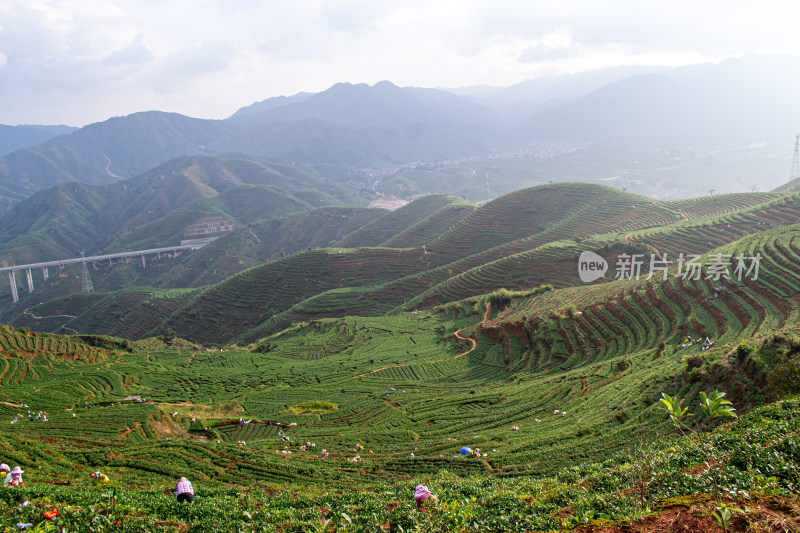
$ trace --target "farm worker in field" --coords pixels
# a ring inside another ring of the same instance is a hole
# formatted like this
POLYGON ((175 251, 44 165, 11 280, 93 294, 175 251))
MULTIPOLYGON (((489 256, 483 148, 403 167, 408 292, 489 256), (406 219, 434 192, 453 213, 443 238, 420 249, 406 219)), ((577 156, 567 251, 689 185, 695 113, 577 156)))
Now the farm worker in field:
POLYGON ((467 447, 461 447, 459 451, 460 454, 466 456, 470 455, 474 452, 473 451, 471 448, 467 447))
POLYGON ((92 480, 94 485, 98 485, 103 484, 110 483, 110 480, 107 475, 104 474, 99 471, 96 471, 91 473, 92 480))
POLYGON ((24 483, 21 476, 24 471, 18 466, 17 466, 7 474, 4 481, 4 486, 20 486, 25 487, 24 483))
POLYGON ((191 503, 193 501, 194 491, 193 487, 190 481, 185 477, 181 477, 176 485, 175 491, 177 500, 179 502, 187 502, 191 503))
POLYGON ((418 485, 415 490, 414 497, 418 509, 422 509, 424 503, 428 500, 437 501, 436 496, 432 494, 426 486, 422 485, 418 485))

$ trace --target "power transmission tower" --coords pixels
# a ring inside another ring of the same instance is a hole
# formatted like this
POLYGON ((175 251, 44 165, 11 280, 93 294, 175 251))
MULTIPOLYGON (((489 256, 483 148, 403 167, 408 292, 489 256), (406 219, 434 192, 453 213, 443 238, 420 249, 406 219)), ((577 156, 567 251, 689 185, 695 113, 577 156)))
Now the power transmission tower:
MULTIPOLYGON (((81 291, 85 293, 89 293, 94 291, 92 282, 90 278, 86 261, 84 260, 82 263, 82 286, 81 291)), ((81 258, 85 258, 85 250, 80 252, 81 258)))
POLYGON ((796 140, 795 144, 793 160, 790 175, 790 181, 796 179, 800 178, 800 134, 796 134, 796 140))
POLYGON ((491 198, 489 180, 489 174, 487 171, 486 176, 486 201, 488 202, 491 198))

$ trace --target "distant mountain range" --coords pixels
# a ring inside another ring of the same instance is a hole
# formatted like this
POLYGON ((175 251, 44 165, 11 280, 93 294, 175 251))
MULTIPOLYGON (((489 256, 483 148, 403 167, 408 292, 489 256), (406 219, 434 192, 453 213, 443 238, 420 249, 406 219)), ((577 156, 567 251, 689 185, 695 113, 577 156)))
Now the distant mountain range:
POLYGON ((79 128, 61 125, 26 125, 10 126, 0 124, 0 156, 4 156, 19 149, 35 146, 45 142, 52 138, 70 133, 79 128))
MULTIPOLYGON (((190 155, 219 155, 233 152, 265 157, 275 157, 313 164, 377 168, 419 161, 432 162, 446 159, 489 156, 490 150, 542 140, 567 139, 595 142, 632 141, 662 145, 691 144, 713 145, 783 138, 800 127, 800 109, 794 100, 799 88, 800 58, 748 56, 714 65, 708 64, 673 69, 630 67, 533 80, 508 88, 479 87, 452 92, 434 89, 400 88, 387 81, 372 85, 340 83, 323 92, 270 99, 244 107, 225 120, 199 120, 172 113, 150 111, 109 119, 13 152, 0 159, 0 192, 7 201, 16 201, 40 189, 71 181, 101 185, 133 177, 173 158, 190 155)), ((15 127, 19 146, 63 131, 36 127, 15 127)))
MULTIPOLYGON (((149 111, 110 119, 14 151, 0 158, 0 210, 43 188, 72 181, 96 185, 125 180, 177 157, 237 153, 315 164, 333 179, 345 168, 382 168, 460 159, 483 158, 539 142, 568 141, 664 147, 693 145, 712 146, 788 138, 800 127, 800 109, 795 102, 800 86, 800 58, 747 56, 721 63, 678 68, 628 67, 533 80, 508 88, 479 87, 454 91, 418 88, 400 88, 387 81, 373 85, 340 83, 320 93, 273 98, 244 107, 225 120, 202 120, 171 113, 149 111)), ((15 127, 17 145, 22 146, 63 130, 37 127, 15 127)))

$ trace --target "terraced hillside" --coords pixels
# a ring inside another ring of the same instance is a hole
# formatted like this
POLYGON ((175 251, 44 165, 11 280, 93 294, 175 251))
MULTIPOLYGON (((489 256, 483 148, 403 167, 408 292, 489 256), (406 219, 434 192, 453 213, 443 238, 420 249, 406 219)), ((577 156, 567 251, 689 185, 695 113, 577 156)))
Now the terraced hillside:
MULTIPOLYGON (((200 342, 250 342, 301 321, 354 314, 373 316, 446 303, 504 288, 521 290, 544 284, 565 287, 583 285, 576 273, 579 253, 590 249, 606 257, 612 267, 606 279, 615 275, 614 265, 620 253, 651 255, 675 260, 679 254, 701 254, 757 231, 800 221, 800 194, 727 195, 681 202, 659 203, 603 187, 578 184, 558 184, 517 191, 475 209, 445 197, 422 198, 396 211, 377 217, 347 237, 378 241, 394 227, 395 235, 384 244, 418 244, 456 219, 440 236, 421 246, 389 252, 385 249, 368 252, 364 249, 306 252, 270 263, 178 301, 146 300, 136 293, 110 297, 103 305, 66 325, 79 331, 108 334, 144 336, 172 328, 182 335, 200 342), (341 253, 350 263, 341 273, 324 266, 332 255, 341 253), (376 257, 391 258, 392 266, 376 257)), ((278 222, 242 228, 214 246, 184 260, 192 267, 176 269, 174 278, 162 277, 164 286, 197 285, 259 261, 262 251, 274 250, 274 244, 264 244, 272 228, 276 243, 321 241, 305 228, 337 211, 320 211, 278 222), (219 248, 231 242, 239 243, 240 256, 230 257, 219 248), (294 237, 293 226, 309 238, 294 237), (190 278, 201 269, 201 278, 190 278)), ((27 314, 13 320, 17 325, 33 324, 27 314)), ((323 237, 344 227, 331 222, 323 237)))
POLYGON ((363 248, 359 249, 325 249, 307 252, 251 269, 199 293, 195 299, 165 323, 188 338, 214 343, 223 343, 234 336, 260 324, 269 319, 272 315, 316 294, 339 287, 356 287, 382 281, 387 281, 408 275, 428 263, 422 249, 401 250, 386 248, 363 248))
MULTIPOLYGON (((659 358, 686 337, 694 339, 707 337, 721 343, 732 343, 794 325, 798 317, 797 299, 800 275, 795 266, 800 251, 796 238, 800 225, 771 230, 750 236, 706 254, 701 260, 713 263, 720 256, 734 258, 725 274, 717 281, 708 270, 680 277, 674 266, 666 281, 652 279, 630 280, 545 293, 532 300, 517 306, 496 323, 480 325, 476 331, 507 343, 518 343, 526 348, 513 369, 546 368, 569 368, 575 365, 591 364, 627 354, 651 353, 659 358), (740 256, 747 258, 760 256, 757 273, 751 260, 744 259, 743 270, 737 273, 740 256)), ((734 379, 732 386, 747 387, 748 379, 735 378, 727 373, 711 372, 711 366, 702 369, 715 379, 734 379)), ((692 348, 686 351, 693 354, 698 350, 692 348)))

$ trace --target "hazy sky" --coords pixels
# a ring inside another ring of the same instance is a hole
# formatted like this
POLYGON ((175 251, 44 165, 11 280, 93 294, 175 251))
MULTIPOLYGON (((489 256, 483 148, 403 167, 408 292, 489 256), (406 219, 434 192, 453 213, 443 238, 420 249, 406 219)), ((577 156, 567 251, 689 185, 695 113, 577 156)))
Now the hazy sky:
POLYGON ((691 0, 205 0, 0 0, 0 124, 32 123, 81 125, 152 108, 204 118, 225 118, 241 107, 272 96, 321 91, 339 81, 373 83, 385 79, 402 86, 453 87, 480 84, 507 86, 537 76, 626 64, 677 65, 720 60, 748 53, 800 53, 800 3, 787 1, 691 0))

